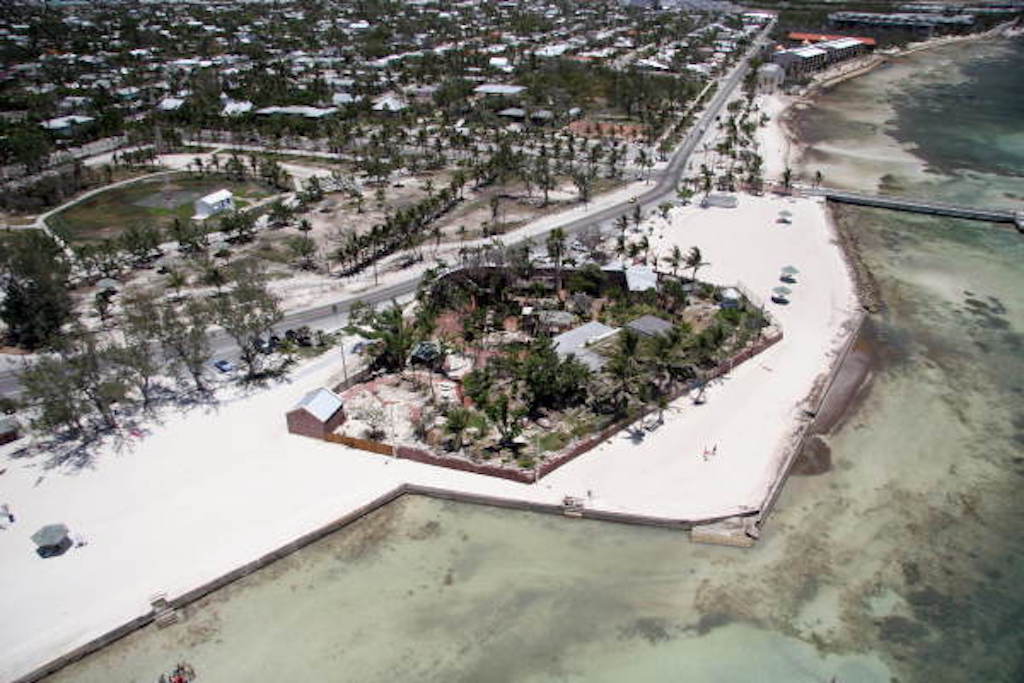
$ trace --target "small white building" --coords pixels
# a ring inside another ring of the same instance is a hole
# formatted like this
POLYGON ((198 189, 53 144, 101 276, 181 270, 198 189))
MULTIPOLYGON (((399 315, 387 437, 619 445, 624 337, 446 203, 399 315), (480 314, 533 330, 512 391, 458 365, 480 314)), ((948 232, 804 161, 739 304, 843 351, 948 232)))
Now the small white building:
POLYGON ((214 215, 227 211, 233 211, 235 207, 233 195, 231 191, 226 189, 222 189, 198 199, 194 203, 195 214, 192 220, 204 220, 214 215))
POLYGON ((405 101, 393 94, 386 94, 376 99, 372 107, 373 111, 389 113, 395 113, 405 110, 408 106, 405 101))
POLYGON ((166 97, 159 102, 158 107, 159 110, 166 112, 176 111, 181 108, 185 102, 185 100, 181 98, 170 97, 166 97))
POLYGON ((252 102, 247 100, 241 101, 227 100, 224 105, 221 112, 222 117, 239 116, 251 112, 254 106, 252 102))
POLYGON ((69 134, 81 127, 94 121, 93 117, 78 115, 69 115, 44 121, 39 125, 43 128, 56 133, 69 134))

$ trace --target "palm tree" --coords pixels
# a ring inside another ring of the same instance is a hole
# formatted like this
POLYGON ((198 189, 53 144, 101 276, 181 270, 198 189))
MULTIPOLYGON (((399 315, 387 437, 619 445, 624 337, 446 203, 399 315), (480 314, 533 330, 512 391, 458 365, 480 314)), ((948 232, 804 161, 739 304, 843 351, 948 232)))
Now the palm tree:
POLYGON ((784 189, 788 191, 790 189, 792 181, 792 170, 790 167, 786 166, 784 170, 783 177, 783 185, 784 189))
POLYGON ((695 281, 699 268, 710 264, 703 261, 701 252, 698 247, 694 246, 689 251, 686 256, 684 264, 686 267, 692 269, 692 275, 691 279, 695 281))
POLYGON ((707 166, 702 164, 701 169, 703 188, 706 197, 710 194, 713 184, 714 174, 707 166))
POLYGON ((458 407, 448 411, 445 427, 446 431, 453 436, 453 450, 458 451, 462 449, 463 445, 463 435, 469 425, 471 414, 468 408, 458 407))
POLYGON ((168 286, 175 290, 176 296, 180 297, 182 288, 188 284, 188 279, 185 273, 176 269, 169 269, 167 275, 167 282, 168 286))
POLYGON ((628 251, 628 247, 626 237, 624 234, 619 234, 616 238, 615 254, 619 259, 623 259, 626 255, 628 251))
POLYGON ((684 352, 684 348, 687 335, 684 328, 676 326, 650 339, 647 344, 646 353, 646 365, 655 379, 659 394, 667 395, 673 382, 684 379, 690 374, 684 352))
POLYGON ((628 228, 629 221, 628 217, 624 213, 615 220, 615 225, 623 236, 628 228))
POLYGON ((603 369, 610 377, 612 383, 611 388, 611 397, 617 413, 621 415, 626 414, 630 400, 636 393, 641 385, 637 380, 641 369, 641 362, 638 354, 639 336, 635 331, 629 328, 623 328, 618 336, 618 343, 612 355, 603 369))
POLYGON ((562 289, 561 274, 562 263, 566 248, 565 243, 566 237, 564 231, 560 228, 556 228, 548 234, 546 242, 547 253, 555 263, 556 273, 556 289, 560 291, 562 289))
POLYGON ((669 255, 663 259, 672 270, 673 276, 677 276, 678 269, 684 264, 684 256, 679 246, 675 245, 669 255))
POLYGON ((399 371, 405 367, 409 353, 415 341, 411 327, 407 325, 400 306, 394 301, 391 306, 381 311, 373 311, 362 320, 362 326, 358 328, 352 327, 352 333, 357 333, 368 339, 378 340, 373 347, 374 365, 390 371, 399 371))

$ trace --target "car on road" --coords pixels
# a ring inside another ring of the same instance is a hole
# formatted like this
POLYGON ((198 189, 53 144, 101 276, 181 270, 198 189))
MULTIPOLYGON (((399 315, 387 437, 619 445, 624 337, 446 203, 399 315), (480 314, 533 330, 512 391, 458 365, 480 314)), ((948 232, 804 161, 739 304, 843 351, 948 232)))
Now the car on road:
POLYGON ((228 373, 234 370, 236 366, 231 362, 225 359, 220 359, 213 362, 212 364, 216 369, 222 373, 228 373))

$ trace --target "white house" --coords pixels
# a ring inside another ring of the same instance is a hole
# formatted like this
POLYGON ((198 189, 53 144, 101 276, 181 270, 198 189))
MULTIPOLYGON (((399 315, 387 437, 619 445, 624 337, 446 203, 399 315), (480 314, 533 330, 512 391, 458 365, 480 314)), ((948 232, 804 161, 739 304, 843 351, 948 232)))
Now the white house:
POLYGON ((761 91, 766 92, 773 92, 783 85, 785 78, 785 70, 778 64, 770 62, 760 66, 757 71, 758 86, 761 91))
POLYGON ((252 111, 254 104, 249 100, 241 101, 227 100, 221 112, 221 116, 238 116, 252 111))
POLYGON ((163 98, 158 105, 158 109, 165 112, 176 111, 184 104, 185 100, 180 98, 171 97, 163 98))
POLYGON ((71 115, 52 119, 42 122, 40 126, 51 131, 61 133, 70 133, 79 127, 95 121, 93 117, 78 115, 71 115))
POLYGON ((388 112, 392 113, 402 111, 408 107, 404 100, 392 94, 386 94, 376 99, 372 107, 373 111, 380 112, 388 112))
POLYGON ((217 214, 227 211, 233 211, 235 208, 234 200, 232 192, 226 189, 222 189, 198 199, 194 203, 195 215, 193 215, 193 220, 203 220, 217 214))

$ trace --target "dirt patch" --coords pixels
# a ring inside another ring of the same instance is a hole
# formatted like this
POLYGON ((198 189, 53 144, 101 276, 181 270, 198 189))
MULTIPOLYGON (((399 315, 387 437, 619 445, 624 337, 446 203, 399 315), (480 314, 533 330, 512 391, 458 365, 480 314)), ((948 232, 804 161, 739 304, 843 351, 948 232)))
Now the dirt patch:
POLYGON ((814 435, 806 441, 792 468, 792 473, 798 475, 817 475, 825 473, 832 469, 831 454, 831 449, 819 435, 814 435))

